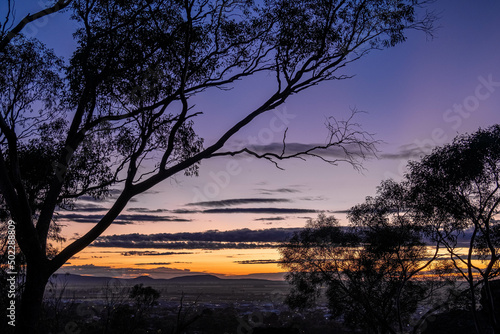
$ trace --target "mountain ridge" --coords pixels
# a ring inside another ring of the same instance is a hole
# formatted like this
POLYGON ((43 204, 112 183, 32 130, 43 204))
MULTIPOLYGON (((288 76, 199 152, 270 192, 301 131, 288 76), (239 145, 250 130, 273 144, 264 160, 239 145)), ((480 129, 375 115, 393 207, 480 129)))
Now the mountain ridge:
POLYGON ((196 283, 218 283, 222 284, 227 283, 272 283, 276 281, 266 279, 254 278, 221 278, 217 276, 208 274, 185 275, 166 279, 160 278, 154 278, 147 275, 143 275, 132 278, 118 278, 102 276, 92 276, 64 273, 60 274, 55 274, 51 276, 59 283, 76 284, 105 284, 110 281, 115 280, 119 280, 124 283, 137 284, 143 283, 144 284, 167 284, 171 283, 175 284, 196 283))

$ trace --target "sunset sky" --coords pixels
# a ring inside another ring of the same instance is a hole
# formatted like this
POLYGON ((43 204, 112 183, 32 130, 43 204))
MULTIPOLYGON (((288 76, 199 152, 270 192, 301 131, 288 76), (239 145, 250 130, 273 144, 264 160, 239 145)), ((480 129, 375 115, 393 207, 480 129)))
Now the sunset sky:
MULTIPOLYGON (((346 164, 330 165, 317 159, 287 161, 280 164, 281 171, 269 162, 244 157, 211 159, 202 163, 199 177, 178 176, 135 198, 115 223, 92 245, 72 259, 59 271, 88 275, 130 277, 146 274, 159 278, 198 273, 216 274, 222 277, 244 276, 281 279, 276 243, 322 212, 335 216, 345 225, 345 210, 374 194, 379 183, 386 178, 401 179, 407 159, 417 159, 435 146, 449 142, 455 136, 500 122, 500 2, 492 0, 438 0, 429 7, 440 15, 433 40, 421 32, 410 32, 407 42, 390 49, 374 52, 345 68, 345 74, 356 75, 348 80, 325 82, 290 98, 286 104, 273 112, 263 115, 237 135, 229 146, 244 143, 263 148, 282 143, 284 129, 288 128, 287 145, 292 148, 301 144, 324 144, 327 133, 324 123, 327 117, 334 116, 339 120, 346 119, 353 108, 367 112, 358 114, 355 120, 378 141, 379 156, 363 162, 363 171, 358 171, 346 164)), ((208 145, 264 98, 275 82, 264 74, 237 83, 232 91, 208 91, 194 98, 195 110, 205 112, 196 119, 195 128, 208 145)), ((75 46, 71 34, 74 27, 65 14, 53 15, 38 26, 28 27, 28 35, 41 39, 67 59, 75 46)), ((103 202, 87 199, 80 202, 76 211, 59 211, 60 221, 66 225, 63 231, 69 242, 77 234, 84 234, 105 212, 113 198, 103 202)), ((37 11, 43 2, 17 1, 16 19, 37 11)))

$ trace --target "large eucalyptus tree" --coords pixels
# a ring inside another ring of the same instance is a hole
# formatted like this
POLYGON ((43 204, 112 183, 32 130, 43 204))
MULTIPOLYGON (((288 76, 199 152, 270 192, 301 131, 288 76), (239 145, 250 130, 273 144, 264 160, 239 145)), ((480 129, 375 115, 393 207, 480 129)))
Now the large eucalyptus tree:
POLYGON ((374 50, 397 45, 405 40, 405 32, 409 29, 431 30, 432 21, 428 15, 418 17, 417 9, 428 1, 405 0, 253 1, 245 0, 57 0, 47 8, 16 21, 13 1, 8 1, 8 10, 0 27, 0 95, 1 103, 0 126, 0 180, 1 200, 7 216, 16 222, 17 241, 27 260, 27 278, 18 321, 20 332, 34 332, 39 314, 45 286, 49 277, 69 259, 87 246, 106 230, 133 197, 178 174, 196 175, 201 161, 215 157, 247 154, 276 162, 282 159, 318 154, 318 150, 336 146, 344 149, 345 156, 338 158, 355 164, 359 156, 373 150, 373 141, 351 122, 332 123, 330 140, 323 146, 300 152, 257 152, 248 147, 232 151, 224 147, 228 140, 257 117, 283 104, 289 97, 321 82, 347 77, 338 70, 374 50), (192 97, 207 92, 212 88, 230 88, 235 81, 254 76, 264 72, 276 83, 263 101, 245 112, 241 119, 221 133, 216 141, 205 144, 192 127, 200 113, 192 103, 192 97), (49 258, 47 241, 57 207, 73 205, 82 196, 104 197, 111 189, 119 189, 121 193, 97 224, 54 256, 49 258), (73 35, 77 46, 68 62, 64 63, 38 40, 23 36, 23 29, 35 20, 69 11, 78 28, 73 35), (156 162, 153 166, 143 163, 152 159, 156 162))

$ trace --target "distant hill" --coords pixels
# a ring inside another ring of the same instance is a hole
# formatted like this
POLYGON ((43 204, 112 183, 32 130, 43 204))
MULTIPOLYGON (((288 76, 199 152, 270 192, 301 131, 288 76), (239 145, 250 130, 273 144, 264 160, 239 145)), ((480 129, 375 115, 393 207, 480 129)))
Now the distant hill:
POLYGON ((155 279, 149 276, 147 276, 143 275, 145 276, 141 276, 131 279, 126 280, 129 281, 136 283, 149 283, 153 281, 155 281, 155 279))
MULTIPOLYGON (((213 275, 205 274, 207 275, 192 275, 176 277, 168 279, 156 279, 149 276, 141 276, 129 279, 118 279, 122 282, 127 285, 143 284, 147 285, 168 284, 201 284, 205 283, 220 284, 257 284, 261 283, 266 284, 276 282, 274 281, 264 279, 242 278, 243 279, 233 278, 227 279, 218 277, 213 275)), ((70 274, 54 274, 51 279, 59 284, 78 285, 96 285, 101 286, 116 278, 108 277, 86 276, 70 274)))
POLYGON ((203 282, 203 283, 208 282, 219 282, 224 280, 214 275, 210 275, 206 274, 208 275, 198 275, 184 276, 168 279, 169 282, 186 283, 194 283, 194 282, 198 283, 203 282))

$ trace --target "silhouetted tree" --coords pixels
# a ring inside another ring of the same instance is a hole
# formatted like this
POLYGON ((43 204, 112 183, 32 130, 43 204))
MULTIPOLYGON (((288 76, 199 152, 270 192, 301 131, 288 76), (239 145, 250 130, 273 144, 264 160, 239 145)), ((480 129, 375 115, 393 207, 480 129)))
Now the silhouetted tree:
POLYGON ((175 322, 171 330, 171 334, 180 334, 185 332, 187 328, 200 319, 204 316, 212 314, 212 310, 208 309, 201 311, 195 310, 198 303, 198 296, 193 303, 186 305, 185 306, 186 302, 184 300, 184 293, 182 293, 179 303, 178 309, 176 313, 176 317, 175 322))
POLYGON ((102 289, 104 294, 103 298, 104 300, 104 307, 101 318, 103 322, 102 329, 102 333, 107 334, 115 312, 125 304, 126 300, 129 295, 129 288, 124 285, 121 280, 114 279, 106 282, 102 289))
POLYGON ((489 282, 489 286, 490 290, 489 294, 493 297, 492 298, 488 296, 488 292, 486 290, 486 286, 484 285, 481 290, 481 303, 482 309, 489 317, 493 316, 497 319, 500 319, 500 280, 496 279, 489 282), (493 299, 493 310, 491 307, 490 299, 493 299))
POLYGON ((500 125, 495 125, 485 129, 481 129, 474 133, 456 137, 452 143, 436 149, 420 161, 410 163, 407 178, 412 187, 413 201, 418 208, 421 219, 433 222, 433 239, 441 243, 449 253, 456 269, 469 284, 470 303, 476 323, 476 331, 481 333, 476 309, 478 300, 476 289, 479 285, 484 285, 484 303, 489 306, 490 313, 489 322, 498 334, 500 330, 498 320, 495 316, 495 303, 489 280, 499 274, 500 222, 495 219, 500 211, 500 125))
POLYGON ((426 0, 382 1, 286 1, 270 0, 254 3, 250 1, 144 0, 124 1, 58 0, 52 7, 30 15, 14 26, 14 2, 8 1, 8 12, 0 26, 0 148, 0 179, 1 201, 7 213, 17 224, 17 240, 27 260, 26 286, 18 316, 18 332, 35 332, 45 286, 49 277, 69 259, 92 242, 108 228, 133 197, 178 174, 197 175, 200 161, 214 157, 247 154, 276 163, 284 159, 319 155, 318 150, 338 146, 345 155, 327 162, 347 161, 357 167, 359 157, 374 150, 372 139, 353 122, 331 122, 329 140, 323 145, 299 152, 260 152, 247 147, 235 150, 223 148, 230 138, 259 116, 283 104, 290 96, 326 80, 346 78, 339 70, 373 50, 396 45, 404 41, 406 29, 431 30, 431 16, 417 17, 416 10, 426 0), (201 113, 195 110, 191 98, 211 88, 229 88, 235 81, 263 72, 275 79, 275 86, 262 101, 254 103, 241 119, 228 128, 214 141, 205 145, 193 128, 194 121, 201 113), (81 196, 106 197, 111 189, 119 189, 120 194, 98 223, 52 258, 47 256, 47 240, 57 207, 71 208, 81 196), (40 42, 23 36, 23 28, 31 22, 62 10, 70 10, 78 28, 74 35, 77 48, 65 64, 40 42))
POLYGON ((286 301, 293 307, 310 306, 321 291, 321 287, 326 287, 326 293, 333 316, 342 317, 346 325, 374 333, 405 333, 411 325, 419 326, 420 322, 412 323, 411 319, 419 305, 430 305, 441 300, 433 298, 434 292, 448 282, 437 280, 436 275, 442 275, 449 272, 449 267, 441 261, 435 261, 438 255, 439 247, 429 248, 424 241, 425 229, 421 226, 413 223, 411 206, 409 206, 407 188, 392 181, 385 181, 378 189, 378 195, 374 197, 367 197, 366 202, 352 208, 348 216, 351 223, 350 227, 340 227, 335 218, 320 215, 316 221, 309 221, 304 230, 296 234, 280 248, 284 268, 288 270, 287 278, 292 285, 292 292, 286 301))
POLYGON ((132 287, 129 294, 129 298, 133 299, 135 304, 136 309, 140 312, 147 310, 156 305, 157 305, 157 301, 160 296, 160 292, 151 287, 144 287, 142 283, 141 284, 137 284, 132 287))
MULTIPOLYGON (((12 239, 9 239, 9 229, 7 224, 0 224, 0 269, 0 281, 7 282, 13 275, 9 273, 16 273, 15 289, 14 296, 11 295, 10 284, 4 284, 0 285, 0 306, 3 310, 2 315, 6 318, 9 313, 8 306, 13 298, 18 306, 25 286, 26 268, 26 259, 15 239, 13 244, 11 243, 12 239)), ((48 239, 57 243, 66 240, 60 235, 61 226, 55 223, 51 225, 48 239)), ((47 248, 47 254, 48 258, 52 258, 57 252, 56 248, 49 241, 47 248)), ((0 332, 5 333, 13 332, 13 328, 6 322, 0 323, 0 332)))
POLYGON ((407 183, 397 183, 391 180, 385 180, 377 189, 377 197, 367 197, 365 203, 354 206, 348 214, 348 219, 354 227, 355 233, 362 237, 368 257, 379 263, 378 274, 383 274, 385 280, 389 280, 394 289, 386 296, 393 299, 397 332, 404 333, 410 325, 416 333, 420 324, 418 317, 414 322, 409 320, 418 307, 424 305, 428 308, 437 308, 453 302, 455 291, 455 282, 452 263, 439 257, 440 243, 434 240, 429 241, 428 237, 432 228, 429 221, 420 220, 418 224, 414 220, 416 214, 409 188, 407 183), (434 296, 439 289, 440 298, 434 296), (449 289, 446 294, 444 287, 449 289))

